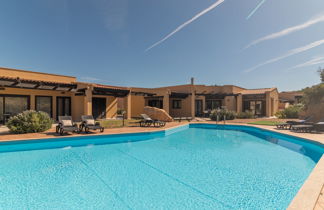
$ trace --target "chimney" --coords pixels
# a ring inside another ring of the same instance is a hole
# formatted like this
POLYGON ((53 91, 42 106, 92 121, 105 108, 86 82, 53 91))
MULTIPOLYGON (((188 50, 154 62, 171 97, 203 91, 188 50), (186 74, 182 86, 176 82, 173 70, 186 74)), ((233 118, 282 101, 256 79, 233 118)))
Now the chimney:
POLYGON ((194 85, 194 77, 191 77, 191 85, 194 85))

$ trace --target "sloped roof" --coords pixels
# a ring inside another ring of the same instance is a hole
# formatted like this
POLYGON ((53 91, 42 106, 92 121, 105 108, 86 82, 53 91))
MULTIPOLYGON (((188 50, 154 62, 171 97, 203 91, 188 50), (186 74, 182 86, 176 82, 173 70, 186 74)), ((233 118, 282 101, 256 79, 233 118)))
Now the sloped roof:
POLYGON ((294 101, 296 96, 301 96, 299 97, 303 96, 303 92, 299 91, 290 91, 288 92, 283 92, 279 93, 279 99, 282 100, 290 101, 294 101))

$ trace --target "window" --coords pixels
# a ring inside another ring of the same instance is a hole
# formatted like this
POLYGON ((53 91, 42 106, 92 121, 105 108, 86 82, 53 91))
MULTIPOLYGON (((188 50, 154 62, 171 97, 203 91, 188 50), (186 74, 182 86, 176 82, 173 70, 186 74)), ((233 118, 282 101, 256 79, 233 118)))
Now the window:
POLYGON ((5 123, 9 118, 29 109, 29 96, 9 95, 4 95, 0 96, 0 122, 5 123))
POLYGON ((51 118, 52 116, 52 97, 50 96, 36 96, 36 109, 37 111, 41 111, 46 112, 51 118))
POLYGON ((148 106, 153 107, 154 107, 162 109, 163 107, 163 101, 161 100, 148 100, 148 106))
POLYGON ((265 114, 265 101, 253 100, 248 100, 243 102, 243 111, 246 112, 248 111, 251 112, 257 116, 264 116, 265 114))
POLYGON ((206 100, 206 110, 212 110, 216 109, 221 108, 222 104, 222 101, 220 100, 206 100))
POLYGON ((172 103, 172 108, 175 109, 181 109, 181 100, 173 100, 172 103))

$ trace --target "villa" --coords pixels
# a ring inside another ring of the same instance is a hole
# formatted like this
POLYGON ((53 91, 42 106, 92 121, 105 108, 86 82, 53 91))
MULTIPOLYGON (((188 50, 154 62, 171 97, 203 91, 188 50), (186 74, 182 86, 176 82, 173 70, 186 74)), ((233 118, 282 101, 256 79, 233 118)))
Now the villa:
POLYGON ((243 112, 250 111, 259 117, 269 117, 274 115, 278 111, 279 97, 277 88, 247 89, 232 85, 217 86, 195 85, 194 80, 192 77, 190 84, 149 89, 150 88, 131 88, 130 100, 131 110, 131 117, 135 117, 142 113, 144 106, 149 106, 163 109, 173 117, 202 117, 206 111, 220 108, 224 108, 238 113, 243 112))
POLYGON ((257 116, 261 117, 265 116, 269 117, 274 115, 278 110, 278 105, 279 101, 277 88, 251 89, 247 89, 232 85, 217 86, 195 85, 192 77, 191 84, 156 88, 134 88, 120 87, 91 83, 79 82, 76 77, 51 74, 6 68, 0 68, 0 122, 4 122, 11 116, 22 112, 29 109, 47 112, 55 120, 58 116, 65 115, 71 115, 75 120, 79 121, 82 115, 92 115, 97 119, 102 119, 115 118, 117 114, 117 98, 123 98, 122 102, 128 118, 135 117, 139 117, 143 112, 145 106, 150 106, 163 109, 173 117, 197 117, 204 116, 204 111, 220 108, 225 108, 237 112, 251 111, 257 116))
POLYGON ((150 106, 163 109, 173 117, 196 117, 203 116, 205 110, 211 110, 219 108, 225 108, 237 112, 243 112, 249 110, 258 116, 273 116, 278 109, 278 92, 276 88, 254 89, 246 89, 233 85, 215 86, 195 85, 193 79, 191 84, 158 88, 134 88, 120 87, 91 83, 79 82, 76 77, 13 69, 5 68, 0 68, 0 123, 4 123, 9 118, 14 115, 30 109, 47 112, 54 119, 62 115, 71 115, 75 120, 79 121, 82 115, 92 115, 97 119, 102 119, 115 118, 117 114, 117 99, 121 97, 128 117, 126 118, 137 117, 143 112, 144 106, 150 106))
POLYGON ((116 117, 117 109, 117 97, 126 97, 130 91, 126 88, 80 82, 79 83, 75 77, 51 74, 28 71, 4 68, 0 68, 0 123, 4 123, 10 116, 17 114, 29 109, 47 112, 55 120, 59 116, 70 115, 76 120, 80 120, 82 115, 94 115, 95 118, 112 118, 116 117))

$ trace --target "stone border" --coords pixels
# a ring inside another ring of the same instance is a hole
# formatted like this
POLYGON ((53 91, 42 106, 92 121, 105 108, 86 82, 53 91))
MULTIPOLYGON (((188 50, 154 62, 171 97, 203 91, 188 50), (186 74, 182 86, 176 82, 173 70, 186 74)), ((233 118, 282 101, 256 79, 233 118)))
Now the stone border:
POLYGON ((324 154, 313 170, 310 175, 307 179, 294 198, 287 209, 290 210, 313 210, 319 200, 322 188, 324 185, 324 154))

